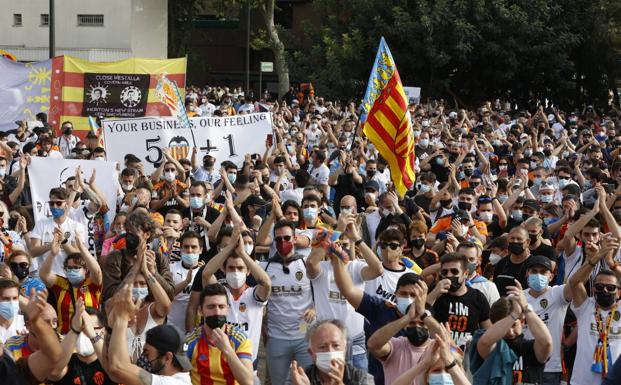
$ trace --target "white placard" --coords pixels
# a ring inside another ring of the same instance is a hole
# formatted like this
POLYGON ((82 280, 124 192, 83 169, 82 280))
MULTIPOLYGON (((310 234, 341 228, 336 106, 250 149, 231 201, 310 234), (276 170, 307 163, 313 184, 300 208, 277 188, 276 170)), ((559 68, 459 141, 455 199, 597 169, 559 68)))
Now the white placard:
MULTIPOLYGON (((96 171, 96 186, 105 195, 111 222, 116 211, 117 193, 119 188, 118 173, 114 162, 89 160, 61 159, 43 157, 32 157, 28 170, 29 176, 34 217, 35 222, 51 216, 49 205, 49 193, 52 188, 64 187, 67 179, 75 175, 76 168, 80 166, 85 180, 89 179, 94 168, 96 171)), ((89 239, 87 245, 93 245, 93 229, 87 228, 89 239)))
POLYGON ((260 62, 261 72, 273 72, 273 62, 260 62))
POLYGON ((272 133, 271 113, 257 113, 224 117, 200 117, 190 118, 191 128, 182 128, 177 119, 170 117, 161 117, 120 120, 103 120, 102 125, 107 156, 108 161, 115 161, 123 165, 125 155, 130 153, 135 155, 144 162, 145 173, 149 174, 155 169, 154 164, 158 164, 164 159, 162 148, 174 148, 186 158, 190 158, 193 146, 198 149, 199 162, 205 154, 210 154, 216 158, 216 166, 227 159, 241 167, 245 154, 264 153, 266 136, 272 133))
POLYGON ((420 101, 421 89, 420 87, 408 87, 404 86, 403 88, 405 93, 408 100, 408 104, 414 103, 419 105, 420 101))

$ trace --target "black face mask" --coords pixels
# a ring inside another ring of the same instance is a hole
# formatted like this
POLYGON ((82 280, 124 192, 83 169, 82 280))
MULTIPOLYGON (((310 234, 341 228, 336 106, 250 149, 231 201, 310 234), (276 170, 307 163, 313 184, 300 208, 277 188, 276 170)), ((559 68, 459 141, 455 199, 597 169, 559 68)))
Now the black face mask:
POLYGON ((531 243, 532 244, 537 242, 539 235, 537 234, 529 234, 529 236, 531 243))
POLYGON ((458 202, 458 208, 462 210, 469 211, 471 210, 472 205, 471 203, 463 202, 459 201, 461 202, 458 202))
POLYGON ((524 219, 521 221, 525 221, 531 217, 533 216, 529 214, 523 214, 522 218, 524 219))
POLYGON ((205 161, 203 164, 204 168, 210 168, 214 166, 214 162, 212 161, 205 161))
POLYGON ((377 171, 367 171, 367 177, 369 178, 373 178, 376 172, 377 171))
POLYGON ((412 345, 417 346, 417 347, 423 345, 427 341, 429 337, 429 333, 428 329, 421 326, 416 326, 412 327, 405 328, 405 334, 408 339, 412 345))
POLYGON ((425 239, 423 238, 418 238, 416 239, 410 240, 411 247, 413 247, 417 249, 420 249, 425 243, 425 239))
POLYGON ((226 324, 226 316, 222 315, 211 315, 213 316, 208 316, 203 319, 204 324, 208 326, 211 330, 215 329, 220 328, 226 324))
POLYGON ((450 281, 449 293, 450 292, 455 292, 461 288, 462 284, 460 281, 458 276, 453 276, 449 277, 442 277, 442 279, 449 279, 450 281))
POLYGON ((125 237, 126 249, 133 251, 137 250, 137 249, 139 245, 140 241, 139 237, 134 234, 130 233, 127 233, 125 237))
POLYGON ((64 129, 63 132, 65 135, 71 135, 72 133, 72 129, 68 128, 66 129, 64 129))
POLYGON ((269 184, 270 180, 269 176, 265 176, 261 178, 263 179, 262 180, 263 184, 269 184))
POLYGON ((523 253, 524 249, 524 247, 522 243, 518 242, 510 242, 508 245, 508 249, 511 254, 518 255, 523 253))
POLYGON ((9 265, 10 269, 16 277, 20 280, 22 280, 28 276, 29 272, 29 267, 23 267, 16 263, 10 263, 9 265))
POLYGON ((446 208, 450 208, 452 205, 452 199, 448 198, 450 199, 441 200, 440 202, 442 207, 446 208))
POLYGON ((473 170, 471 169, 464 169, 464 171, 463 171, 466 176, 471 176, 473 174, 473 170))
POLYGON ((596 291, 594 295, 596 301, 599 306, 606 308, 611 306, 615 303, 616 299, 616 293, 602 292, 596 291))
POLYGON ((16 228, 17 222, 18 220, 15 218, 9 218, 8 224, 8 228, 11 230, 14 230, 16 228))

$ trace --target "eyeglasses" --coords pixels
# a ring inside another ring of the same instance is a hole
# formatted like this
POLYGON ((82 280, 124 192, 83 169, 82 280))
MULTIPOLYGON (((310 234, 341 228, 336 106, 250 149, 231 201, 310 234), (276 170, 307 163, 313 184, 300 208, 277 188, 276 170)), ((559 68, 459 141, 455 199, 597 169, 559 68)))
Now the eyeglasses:
POLYGON ((400 243, 394 242, 385 242, 381 243, 381 248, 384 249, 390 248, 391 250, 395 250, 401 246, 400 243))
POLYGON ((24 262, 18 263, 13 262, 9 264, 11 268, 16 268, 18 267, 23 269, 27 269, 29 268, 29 264, 26 262, 24 262))
POLYGON ((449 272, 452 276, 456 276, 461 274, 460 270, 456 268, 453 268, 449 269, 442 269, 441 272, 441 276, 445 277, 449 276, 449 272))
POLYGON ((60 207, 66 202, 62 201, 50 201, 48 202, 49 206, 54 207, 60 207))
POLYGON ((604 284, 598 283, 594 285, 595 290, 601 292, 605 290, 605 291, 610 292, 614 292, 619 288, 615 285, 611 284, 604 284))
POLYGON ((287 242, 291 241, 292 237, 293 236, 287 235, 285 236, 281 236, 275 237, 275 241, 278 242, 283 242, 283 241, 287 242))

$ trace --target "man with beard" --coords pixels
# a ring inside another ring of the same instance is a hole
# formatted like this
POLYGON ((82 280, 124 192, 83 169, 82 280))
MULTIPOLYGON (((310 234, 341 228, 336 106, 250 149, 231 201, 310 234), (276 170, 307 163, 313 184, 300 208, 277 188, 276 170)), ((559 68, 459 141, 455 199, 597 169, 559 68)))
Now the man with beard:
POLYGON ((418 365, 422 355, 431 343, 429 340, 430 332, 437 333, 441 331, 441 326, 425 308, 427 293, 427 287, 423 280, 418 280, 412 287, 415 294, 414 301, 404 309, 405 301, 398 309, 400 317, 377 330, 368 340, 368 348, 372 355, 382 363, 385 383, 391 384, 405 371, 414 366, 418 365), (402 330, 404 335, 395 337, 402 330))
POLYGON ((596 249, 594 253, 587 253, 587 261, 572 276, 569 282, 573 297, 571 307, 576 316, 578 334, 576 356, 571 381, 573 385, 586 385, 599 384, 611 368, 613 363, 621 354, 621 317, 619 311, 619 292, 621 272, 621 267, 613 258, 614 254, 619 248, 619 239, 608 234, 604 238, 601 249, 592 244, 588 247, 596 249), (602 263, 602 258, 610 270, 600 270, 595 277, 593 288, 594 297, 589 297, 584 283, 592 276, 594 268, 602 263))
POLYGON ((489 318, 489 304, 485 296, 478 290, 466 285, 467 278, 469 274, 467 269, 468 259, 463 253, 448 253, 441 257, 440 280, 427 297, 427 303, 433 306, 435 317, 441 323, 448 322, 452 337, 457 345, 464 349, 467 342, 475 331, 481 328, 486 329, 491 325, 489 318))
POLYGON ((514 286, 508 286, 508 298, 502 298, 493 305, 489 316, 494 322, 484 333, 478 332, 473 339, 473 348, 470 353, 471 364, 470 368, 473 373, 473 383, 487 383, 493 378, 502 378, 502 383, 508 383, 512 378, 512 384, 542 384, 544 365, 551 354, 553 345, 550 333, 546 326, 529 305, 519 282, 515 280, 514 286), (534 338, 526 339, 523 333, 522 318, 526 323, 534 338))

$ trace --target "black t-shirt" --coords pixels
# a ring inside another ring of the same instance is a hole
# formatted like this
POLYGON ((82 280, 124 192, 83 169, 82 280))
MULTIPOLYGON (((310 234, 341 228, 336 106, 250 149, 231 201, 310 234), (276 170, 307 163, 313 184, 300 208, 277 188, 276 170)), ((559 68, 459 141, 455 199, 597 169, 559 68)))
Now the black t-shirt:
POLYGON ((435 302, 433 306, 434 316, 439 323, 448 322, 451 332, 453 340, 463 349, 467 341, 472 338, 472 333, 480 328, 480 323, 489 319, 489 304, 485 296, 478 290, 467 286, 467 292, 461 296, 455 296, 448 293, 441 295, 435 302))
POLYGON ((63 385, 72 385, 76 384, 87 385, 117 385, 117 383, 112 381, 103 368, 99 360, 96 360, 91 363, 86 363, 80 360, 75 352, 72 355, 68 365, 68 370, 65 376, 57 382, 51 382, 52 384, 63 385))
POLYGON ((494 214, 492 218, 492 223, 488 224, 487 225, 487 231, 488 233, 487 238, 490 239, 494 239, 502 235, 505 231, 506 230, 501 228, 499 222, 498 217, 494 214))
POLYGON ((423 194, 419 194, 414 197, 414 202, 421 208, 426 212, 429 213, 429 209, 432 198, 427 197, 423 194))
POLYGON ((506 296, 507 286, 515 286, 514 279, 517 279, 524 289, 528 287, 526 277, 526 266, 530 257, 521 263, 517 264, 510 261, 510 257, 507 257, 500 260, 496 265, 494 271, 494 278, 493 280, 497 287, 500 295, 502 297, 506 296))
POLYGON ((513 366, 513 384, 529 383, 530 384, 541 384, 542 380, 545 363, 541 363, 537 360, 534 349, 534 340, 529 340, 525 339, 523 334, 512 340, 504 340, 518 357, 513 366))
POLYGON ((551 260, 551 261, 556 262, 558 258, 557 254, 553 246, 541 243, 536 249, 532 250, 531 251, 531 255, 541 255, 546 257, 551 260))
POLYGON ((437 181, 441 183, 444 182, 448 181, 448 174, 449 172, 447 167, 443 165, 438 165, 435 161, 435 159, 432 159, 429 164, 430 164, 430 171, 436 175, 436 177, 437 181))

